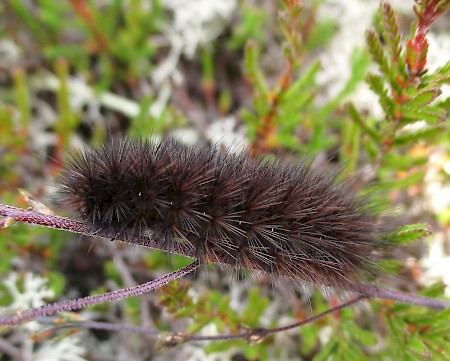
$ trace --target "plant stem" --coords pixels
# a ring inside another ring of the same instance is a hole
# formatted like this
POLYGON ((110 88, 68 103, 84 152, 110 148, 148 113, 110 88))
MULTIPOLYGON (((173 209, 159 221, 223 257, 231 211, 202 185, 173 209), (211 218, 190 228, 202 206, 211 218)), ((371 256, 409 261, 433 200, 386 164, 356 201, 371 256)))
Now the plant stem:
POLYGON ((137 286, 110 292, 98 295, 85 297, 71 300, 66 300, 36 308, 16 312, 15 314, 0 316, 0 326, 14 326, 43 317, 66 311, 71 311, 81 309, 92 305, 109 302, 147 293, 160 287, 197 269, 200 265, 199 261, 195 261, 190 264, 173 272, 156 279, 137 286))
MULTIPOLYGON (((91 296, 74 300, 68 300, 37 308, 18 312, 12 315, 0 316, 0 325, 17 325, 41 317, 64 311, 80 309, 91 305, 124 298, 141 294, 151 291, 175 279, 183 276, 198 268, 202 262, 197 260, 189 265, 165 276, 141 285, 122 290, 106 293, 102 295, 91 296)), ((0 204, 0 216, 8 217, 0 220, 0 226, 6 227, 9 223, 8 218, 16 221, 58 229, 92 236, 92 232, 82 223, 66 218, 41 213, 30 210, 26 210, 6 205, 0 204)), ((350 285, 348 291, 360 293, 360 297, 387 299, 403 303, 419 305, 434 309, 450 308, 450 302, 381 288, 366 284, 350 285)), ((127 243, 136 244, 148 247, 161 249, 169 252, 174 250, 163 248, 168 246, 157 244, 154 240, 146 239, 127 240, 127 243)), ((195 258, 195 251, 183 250, 183 255, 195 258)), ((114 234, 98 233, 96 235, 105 238, 114 239, 114 234)))
POLYGON ((332 308, 306 319, 285 326, 270 328, 259 328, 249 329, 244 332, 235 334, 207 336, 197 335, 192 335, 186 332, 172 333, 162 333, 159 331, 137 326, 121 325, 104 322, 87 321, 71 322, 60 324, 58 319, 52 318, 42 320, 43 323, 57 325, 51 329, 56 330, 63 328, 79 328, 94 329, 119 332, 126 332, 154 337, 158 337, 160 342, 162 342, 166 347, 178 345, 185 342, 220 341, 227 341, 240 339, 244 339, 250 343, 255 343, 273 334, 283 332, 303 326, 356 303, 368 297, 360 295, 332 308))

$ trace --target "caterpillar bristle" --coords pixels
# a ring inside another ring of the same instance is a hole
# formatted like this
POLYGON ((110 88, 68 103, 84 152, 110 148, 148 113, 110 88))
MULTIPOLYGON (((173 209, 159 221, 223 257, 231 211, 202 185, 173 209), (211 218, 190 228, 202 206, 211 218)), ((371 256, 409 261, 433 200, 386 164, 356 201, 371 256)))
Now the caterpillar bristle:
POLYGON ((380 233, 376 216, 371 213, 364 200, 346 186, 336 183, 334 176, 312 169, 308 163, 290 164, 254 160, 245 155, 234 155, 212 148, 185 145, 173 139, 168 139, 157 142, 127 139, 108 143, 99 148, 71 157, 61 176, 60 194, 63 200, 75 210, 93 233, 108 232, 116 238, 130 242, 137 239, 147 239, 152 246, 180 254, 194 255, 203 262, 215 262, 267 273, 274 277, 290 278, 321 285, 344 288, 373 271, 373 254, 382 243, 378 240, 380 233))

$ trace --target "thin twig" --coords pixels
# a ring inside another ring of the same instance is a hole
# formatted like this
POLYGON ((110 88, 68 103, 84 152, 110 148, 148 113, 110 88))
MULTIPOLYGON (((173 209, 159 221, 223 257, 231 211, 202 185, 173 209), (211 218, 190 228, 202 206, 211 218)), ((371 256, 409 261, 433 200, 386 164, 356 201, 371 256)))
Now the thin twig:
POLYGON ((163 333, 157 330, 149 329, 137 326, 122 325, 104 322, 87 321, 73 322, 67 322, 59 325, 60 319, 56 318, 45 318, 39 321, 42 323, 58 324, 50 330, 53 331, 66 328, 81 328, 120 332, 126 332, 155 337, 160 339, 166 346, 172 346, 187 342, 220 341, 243 339, 250 343, 255 343, 271 335, 300 327, 331 314, 369 297, 360 295, 337 306, 331 308, 323 312, 301 321, 296 322, 285 326, 270 328, 257 328, 249 329, 244 332, 235 334, 206 336, 196 335, 191 335, 187 332, 171 333, 163 333))
MULTIPOLYGON (((93 234, 85 224, 68 218, 37 212, 30 209, 25 210, 23 209, 7 205, 0 204, 0 216, 9 217, 19 222, 51 228, 89 236, 97 236, 116 241, 120 241, 136 245, 163 250, 164 251, 172 253, 176 253, 176 250, 171 248, 165 243, 156 245, 154 241, 148 238, 141 238, 124 241, 116 238, 117 234, 105 232, 100 232, 93 234)), ((179 254, 196 259, 195 251, 185 250, 179 254)), ((9 222, 3 222, 6 224, 9 222)))
POLYGON ((442 300, 410 294, 388 289, 381 288, 371 285, 366 284, 358 285, 356 290, 369 298, 374 298, 392 300, 398 302, 407 304, 424 306, 429 308, 436 309, 441 309, 450 308, 450 302, 448 301, 442 300))
POLYGON ((194 336, 189 339, 191 341, 201 341, 224 340, 245 339, 249 342, 257 342, 270 335, 286 331, 297 328, 309 323, 316 321, 321 318, 327 315, 338 311, 362 300, 368 298, 364 295, 360 295, 337 306, 331 308, 323 312, 301 321, 296 322, 285 326, 270 328, 251 329, 243 333, 237 334, 228 335, 206 336, 194 336))
MULTIPOLYGON (((64 311, 68 311, 83 308, 93 304, 101 303, 145 293, 155 289, 172 280, 180 277, 196 269, 200 266, 200 262, 197 260, 185 267, 160 278, 141 285, 122 290, 112 292, 101 295, 93 296, 72 300, 63 301, 38 308, 22 311, 12 315, 0 316, 0 325, 16 325, 42 317, 64 311)), ((0 215, 12 218, 16 221, 58 229, 93 236, 86 226, 79 222, 53 215, 44 214, 30 210, 25 210, 10 206, 0 204, 0 215)), ((450 308, 450 302, 416 295, 408 294, 392 290, 378 288, 371 285, 353 285, 346 291, 358 292, 362 296, 369 298, 375 298, 388 299, 403 303, 420 305, 430 308, 437 309, 450 308)), ((126 242, 153 248, 157 248, 168 251, 174 251, 171 249, 167 249, 150 239, 133 239, 126 242)), ((97 236, 113 239, 114 235, 103 233, 98 233, 97 236)), ((194 252, 189 253, 186 249, 182 255, 195 257, 194 252)), ((3 224, 9 224, 9 222, 3 222, 3 224)))
POLYGON ((137 286, 105 293, 99 295, 91 296, 70 300, 66 300, 47 305, 18 312, 8 315, 0 316, 0 326, 14 326, 46 316, 51 315, 65 311, 71 311, 81 309, 92 305, 109 302, 135 296, 152 291, 166 284, 171 281, 181 277, 193 271, 199 267, 200 263, 196 260, 190 264, 173 272, 156 279, 137 286))

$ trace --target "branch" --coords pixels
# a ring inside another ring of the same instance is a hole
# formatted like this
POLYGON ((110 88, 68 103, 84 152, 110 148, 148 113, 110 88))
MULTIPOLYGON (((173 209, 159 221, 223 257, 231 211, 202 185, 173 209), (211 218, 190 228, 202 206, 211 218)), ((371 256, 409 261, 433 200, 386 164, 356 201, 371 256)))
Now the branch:
POLYGON ((166 284, 171 281, 181 277, 193 271, 199 267, 200 263, 196 260, 190 264, 173 272, 156 279, 137 286, 110 292, 98 295, 85 297, 76 299, 59 301, 52 304, 17 312, 13 314, 0 316, 0 326, 14 326, 43 317, 66 311, 71 311, 81 309, 92 305, 114 301, 150 292, 166 284))
MULTIPOLYGON (((148 238, 143 238, 124 241, 116 238, 117 235, 113 233, 103 232, 93 233, 85 224, 71 219, 49 214, 40 213, 29 209, 26 210, 12 206, 0 204, 0 216, 8 217, 4 219, 0 219, 0 228, 7 228, 9 225, 9 219, 13 219, 14 221, 56 229, 84 235, 87 236, 97 236, 111 240, 125 242, 131 244, 138 245, 150 248, 159 249, 171 253, 176 253, 173 248, 169 248, 165 242, 161 242, 164 244, 156 244, 155 241, 148 238)), ((191 258, 196 258, 195 252, 190 250, 183 250, 183 253, 178 253, 191 258)))
POLYGON ((151 336, 159 339, 162 344, 167 347, 175 346, 183 343, 190 342, 217 341, 228 341, 232 340, 243 339, 250 343, 256 343, 271 335, 300 327, 318 320, 330 314, 340 310, 367 298, 362 294, 339 305, 304 320, 300 321, 284 326, 272 328, 253 328, 241 333, 224 335, 205 336, 197 335, 192 335, 186 332, 170 333, 157 331, 136 326, 121 325, 104 322, 87 321, 73 322, 66 322, 62 325, 60 319, 56 318, 46 318, 38 321, 48 324, 57 324, 49 331, 56 331, 60 329, 71 328, 81 328, 120 332, 127 332, 147 336, 151 336))
POLYGON ((436 299, 397 291, 388 289, 380 288, 372 285, 364 284, 360 284, 355 287, 355 291, 358 291, 361 295, 365 295, 368 298, 376 298, 381 299, 392 300, 401 303, 423 306, 428 308, 435 309, 441 309, 450 308, 450 301, 436 299))
MULTIPOLYGON (((200 267, 200 261, 196 260, 189 265, 174 272, 152 281, 133 287, 100 295, 71 300, 67 300, 36 308, 18 312, 11 315, 0 316, 0 325, 15 326, 31 320, 65 311, 80 309, 91 305, 116 300, 141 294, 151 291, 175 279, 183 276, 200 267)), ((9 223, 8 218, 20 222, 48 227, 91 236, 92 232, 82 223, 66 218, 37 212, 0 204, 0 216, 9 217, 0 220, 0 225, 6 227, 9 223)), ((351 286, 347 291, 359 293, 361 298, 376 298, 392 300, 403 303, 419 305, 434 309, 450 308, 450 302, 376 287, 371 285, 360 284, 351 286)), ((135 239, 126 242, 168 251, 172 251, 149 239, 135 239)), ((105 233, 98 233, 95 235, 106 238, 114 239, 114 235, 105 233)), ((184 251, 183 255, 195 258, 194 251, 184 251)))

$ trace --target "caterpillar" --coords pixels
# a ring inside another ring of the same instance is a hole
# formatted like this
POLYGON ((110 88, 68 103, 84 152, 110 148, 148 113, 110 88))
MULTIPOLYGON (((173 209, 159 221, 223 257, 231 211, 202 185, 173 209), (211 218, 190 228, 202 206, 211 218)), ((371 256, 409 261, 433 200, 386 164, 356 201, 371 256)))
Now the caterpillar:
POLYGON ((116 238, 131 243, 136 239, 145 240, 154 247, 195 257, 203 263, 214 262, 231 265, 237 268, 266 272, 275 277, 286 277, 314 284, 348 289, 374 270, 374 253, 383 243, 380 239, 381 231, 377 216, 372 213, 366 199, 343 184, 336 182, 335 176, 312 168, 309 162, 287 163, 270 160, 256 160, 245 154, 235 155, 215 147, 188 146, 174 139, 166 139, 156 142, 145 140, 126 139, 108 143, 96 149, 90 149, 72 156, 62 173, 59 192, 61 199, 77 212, 92 233, 109 232, 116 238))

